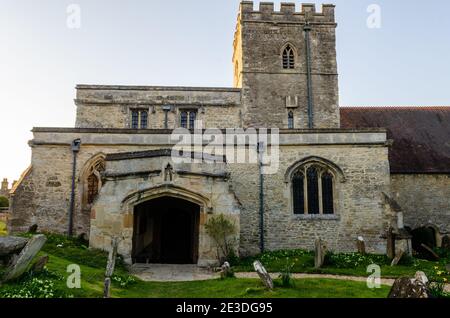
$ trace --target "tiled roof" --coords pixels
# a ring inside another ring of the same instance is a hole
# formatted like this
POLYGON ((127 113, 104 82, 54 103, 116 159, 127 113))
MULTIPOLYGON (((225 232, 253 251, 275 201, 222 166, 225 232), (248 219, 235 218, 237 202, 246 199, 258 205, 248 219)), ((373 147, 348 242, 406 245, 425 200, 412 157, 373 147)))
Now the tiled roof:
POLYGON ((388 132, 388 138, 394 140, 389 155, 391 173, 450 173, 450 107, 446 106, 410 107, 387 106, 381 107, 341 107, 341 128, 386 128, 388 132))

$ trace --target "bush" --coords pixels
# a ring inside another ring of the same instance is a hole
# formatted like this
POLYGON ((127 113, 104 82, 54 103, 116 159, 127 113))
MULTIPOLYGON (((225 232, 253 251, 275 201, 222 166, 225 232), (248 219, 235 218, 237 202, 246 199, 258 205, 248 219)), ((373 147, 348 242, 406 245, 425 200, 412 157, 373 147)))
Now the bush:
POLYGON ((113 275, 111 278, 112 282, 116 283, 122 288, 127 288, 127 287, 136 283, 137 283, 137 280, 132 276, 113 275))
POLYGON ((228 261, 229 258, 235 260, 236 257, 234 251, 236 245, 236 241, 233 235, 237 232, 236 225, 222 214, 221 214, 208 220, 205 226, 207 234, 213 239, 216 245, 217 249, 217 256, 220 264, 224 261, 228 261))
POLYGON ((281 281, 281 286, 284 287, 293 287, 292 275, 292 271, 294 264, 289 261, 289 259, 286 260, 286 264, 283 268, 281 272, 279 277, 281 281))
POLYGON ((429 281, 428 286, 428 290, 432 297, 437 298, 450 298, 450 293, 445 292, 445 286, 448 281, 446 277, 443 277, 449 273, 444 269, 442 269, 438 266, 435 266, 433 271, 428 273, 427 274, 429 281))
POLYGON ((4 197, 5 196, 0 196, 0 208, 9 208, 9 202, 8 198, 4 197))

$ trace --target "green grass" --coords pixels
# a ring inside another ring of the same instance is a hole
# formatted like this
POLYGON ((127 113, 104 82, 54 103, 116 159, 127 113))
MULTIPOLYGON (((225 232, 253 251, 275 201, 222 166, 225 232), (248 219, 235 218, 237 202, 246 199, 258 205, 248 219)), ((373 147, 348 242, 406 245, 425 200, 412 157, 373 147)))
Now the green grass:
MULTIPOLYGON (((366 283, 328 279, 307 279, 295 280, 294 287, 289 288, 277 287, 272 291, 266 290, 258 279, 233 279, 166 283, 154 282, 146 282, 135 279, 126 286, 122 286, 115 280, 112 284, 112 297, 117 298, 271 298, 283 297, 292 298, 318 297, 323 298, 383 298, 387 296, 390 287, 383 286, 379 289, 368 289, 366 283)), ((103 297, 103 290, 104 276, 107 254, 101 251, 88 249, 76 240, 54 235, 49 235, 48 240, 38 257, 45 254, 49 256, 49 261, 46 272, 39 274, 29 272, 20 279, 12 282, 7 283, 0 287, 0 295, 18 295, 22 297, 60 297, 93 298, 103 297), (72 273, 67 273, 67 267, 72 264, 78 264, 81 269, 81 289, 69 289, 66 284, 67 278, 72 273)), ((124 279, 130 277, 123 263, 119 260, 115 275, 124 279)))
POLYGON ((7 235, 6 224, 4 222, 0 221, 0 236, 5 236, 7 235))
POLYGON ((248 272, 253 271, 253 260, 260 260, 269 272, 282 272, 287 264, 293 264, 291 272, 296 273, 303 273, 326 274, 357 276, 368 277, 367 266, 373 263, 378 264, 381 268, 381 275, 385 278, 395 278, 403 276, 413 277, 417 271, 423 271, 428 275, 434 274, 437 266, 439 270, 444 270, 444 276, 450 281, 450 273, 445 270, 445 265, 450 263, 450 258, 446 255, 436 262, 411 258, 407 258, 396 266, 390 266, 390 260, 386 257, 382 255, 371 255, 361 256, 357 254, 337 254, 337 261, 326 264, 322 269, 314 269, 314 256, 313 252, 298 250, 291 251, 286 251, 268 252, 258 256, 245 258, 234 262, 233 267, 236 272, 248 272))

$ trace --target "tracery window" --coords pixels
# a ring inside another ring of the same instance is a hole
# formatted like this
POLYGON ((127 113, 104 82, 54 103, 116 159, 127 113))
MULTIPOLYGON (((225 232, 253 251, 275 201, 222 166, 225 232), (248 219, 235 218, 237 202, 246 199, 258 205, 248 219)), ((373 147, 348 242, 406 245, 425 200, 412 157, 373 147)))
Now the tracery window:
POLYGON ((284 69, 294 69, 295 67, 295 54, 293 48, 288 43, 284 49, 282 55, 282 64, 284 69))
POLYGON ((85 182, 85 204, 89 205, 93 204, 98 195, 102 185, 101 177, 101 173, 105 171, 105 163, 103 158, 100 158, 94 162, 85 173, 86 177, 85 182))
POLYGON ((299 167, 292 176, 292 186, 293 206, 294 214, 335 214, 334 190, 335 184, 335 179, 334 175, 330 169, 323 165, 314 163, 314 164, 299 167))

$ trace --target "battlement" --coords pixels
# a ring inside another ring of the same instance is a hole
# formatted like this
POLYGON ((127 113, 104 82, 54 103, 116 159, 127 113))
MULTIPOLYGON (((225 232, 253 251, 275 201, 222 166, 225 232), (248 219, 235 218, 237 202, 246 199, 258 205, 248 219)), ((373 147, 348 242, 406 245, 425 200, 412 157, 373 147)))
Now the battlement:
POLYGON ((335 24, 335 5, 331 4, 323 4, 321 12, 317 12, 314 4, 305 3, 301 4, 300 10, 296 10, 296 3, 281 3, 280 10, 276 12, 274 3, 270 2, 260 2, 259 6, 259 10, 254 10, 254 1, 242 1, 240 7, 241 20, 267 21, 278 22, 304 23, 307 21, 313 24, 315 23, 320 24, 335 24))

